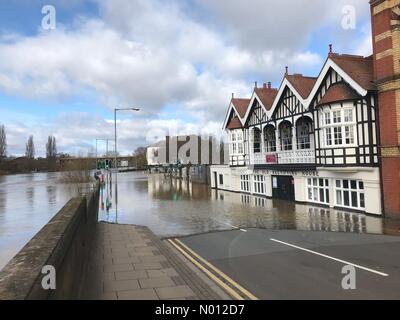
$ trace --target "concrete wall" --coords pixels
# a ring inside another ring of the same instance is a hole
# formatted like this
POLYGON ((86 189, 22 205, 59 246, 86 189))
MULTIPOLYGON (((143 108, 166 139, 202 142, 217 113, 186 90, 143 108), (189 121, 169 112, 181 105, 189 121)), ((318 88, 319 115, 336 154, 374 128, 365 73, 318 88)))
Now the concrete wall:
POLYGON ((98 217, 99 188, 93 192, 82 197, 71 199, 30 241, 7 265, 0 273, 0 300, 22 300, 67 299, 78 299, 86 272, 89 249, 89 244, 93 237, 98 217), (56 270, 56 290, 43 290, 41 283, 44 276, 41 272, 44 265, 54 266, 56 270))

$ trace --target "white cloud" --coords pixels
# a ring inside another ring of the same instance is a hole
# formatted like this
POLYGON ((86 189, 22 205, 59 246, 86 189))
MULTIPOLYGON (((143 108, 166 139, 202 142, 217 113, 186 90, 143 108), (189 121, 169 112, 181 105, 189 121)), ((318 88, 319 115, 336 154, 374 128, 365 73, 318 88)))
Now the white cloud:
MULTIPOLYGON (((187 9, 181 1, 141 0, 95 0, 100 9, 100 18, 87 18, 80 16, 68 25, 59 25, 56 31, 39 33, 35 36, 25 37, 12 32, 1 32, 0 37, 0 90, 16 96, 40 100, 63 100, 67 97, 84 95, 88 92, 94 92, 98 103, 111 108, 118 105, 140 106, 142 110, 140 119, 133 122, 125 121, 121 123, 122 145, 127 152, 130 144, 144 142, 132 135, 150 130, 154 126, 179 128, 180 133, 204 129, 214 132, 220 129, 232 91, 238 96, 249 96, 253 80, 280 83, 285 66, 289 65, 291 72, 305 72, 320 68, 324 57, 308 48, 311 32, 330 25, 333 37, 348 41, 355 33, 345 33, 340 27, 342 5, 354 3, 362 21, 368 12, 368 4, 355 0, 341 0, 337 2, 318 0, 254 0, 250 1, 234 0, 227 2, 206 0, 194 1, 202 13, 195 14, 187 9), (177 105, 177 119, 157 120, 166 105, 177 105)), ((112 128, 106 120, 82 115, 60 115, 66 126, 58 126, 57 121, 37 136, 56 133, 60 147, 70 150, 76 145, 86 147, 89 141, 104 133, 112 135, 112 128)), ((30 126, 19 132, 16 127, 10 126, 12 136, 23 138, 36 130, 30 126)), ((353 46, 362 53, 368 50, 365 42, 353 46)))

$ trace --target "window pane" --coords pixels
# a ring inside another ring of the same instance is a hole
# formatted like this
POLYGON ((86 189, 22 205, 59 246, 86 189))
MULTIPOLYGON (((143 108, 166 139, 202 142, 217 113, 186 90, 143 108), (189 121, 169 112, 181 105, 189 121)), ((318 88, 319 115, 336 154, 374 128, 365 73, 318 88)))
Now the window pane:
POLYGON ((348 191, 344 191, 343 193, 344 199, 343 199, 344 201, 343 202, 345 206, 350 206, 349 192, 348 191))
POLYGON ((324 186, 324 180, 323 179, 319 179, 319 186, 322 187, 324 186))
POLYGON ((308 198, 309 200, 313 200, 312 192, 312 188, 308 188, 308 198))
POLYGON ((341 180, 336 180, 336 186, 337 188, 341 188, 341 180))
POLYGON ((349 181, 347 180, 343 180, 343 188, 348 189, 349 187, 349 181))
POLYGON ((341 191, 337 190, 336 193, 337 204, 340 205, 342 205, 342 195, 341 191))
POLYGON ((364 189, 364 184, 361 180, 359 183, 359 189, 362 190, 364 189))
POLYGON ((319 201, 321 202, 325 202, 324 197, 324 189, 320 189, 319 191, 320 195, 319 193, 320 198, 319 201))
POLYGON ((351 191, 352 205, 354 207, 358 207, 358 199, 357 192, 353 191, 352 193, 351 191))
POLYGON ((326 194, 326 203, 329 203, 330 202, 329 197, 329 190, 325 190, 326 194))
POLYGON ((351 180, 351 189, 357 189, 357 181, 353 180, 351 180))
POLYGON ((360 207, 365 208, 365 204, 364 195, 363 193, 360 193, 360 207))

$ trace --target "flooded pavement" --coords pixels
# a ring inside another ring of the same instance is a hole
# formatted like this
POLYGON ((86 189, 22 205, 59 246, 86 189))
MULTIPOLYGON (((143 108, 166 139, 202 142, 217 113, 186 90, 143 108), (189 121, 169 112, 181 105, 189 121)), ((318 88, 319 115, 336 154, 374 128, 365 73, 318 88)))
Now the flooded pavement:
POLYGON ((34 174, 27 174, 0 176, 0 269, 2 269, 11 258, 47 223, 66 203, 72 197, 77 196, 80 190, 85 185, 69 184, 60 184, 58 180, 61 173, 36 173, 34 174))
POLYGON ((213 231, 228 230, 235 228, 252 228, 327 231, 400 235, 400 222, 362 214, 300 204, 279 200, 275 200, 237 193, 212 190, 207 186, 198 184, 192 184, 185 181, 172 179, 161 174, 148 175, 136 173, 118 174, 118 188, 107 186, 102 193, 103 208, 99 211, 99 219, 105 221, 148 226, 153 232, 162 237, 183 236, 213 231), (107 196, 113 207, 106 210, 107 196), (115 196, 116 190, 118 195, 117 207, 115 205, 115 196))

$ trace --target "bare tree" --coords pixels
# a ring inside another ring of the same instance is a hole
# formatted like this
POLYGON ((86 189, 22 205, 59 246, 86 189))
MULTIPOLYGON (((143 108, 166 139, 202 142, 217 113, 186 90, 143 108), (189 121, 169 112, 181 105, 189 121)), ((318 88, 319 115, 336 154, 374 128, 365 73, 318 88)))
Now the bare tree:
POLYGON ((31 135, 28 139, 26 146, 26 150, 25 155, 28 159, 34 159, 35 153, 35 149, 34 145, 33 136, 31 135))
POLYGON ((6 157, 7 149, 6 134, 4 125, 1 125, 0 128, 0 159, 6 157))
POLYGON ((56 158, 57 152, 56 142, 56 138, 54 136, 50 136, 48 137, 48 141, 46 144, 46 157, 50 159, 52 159, 56 158))

